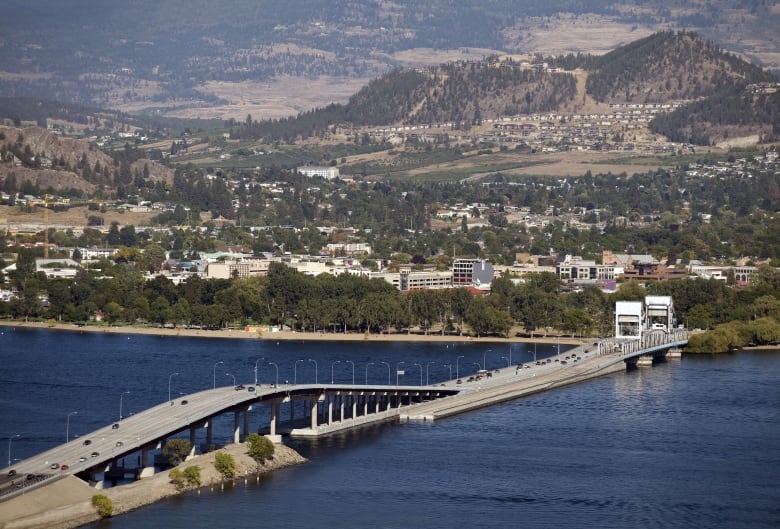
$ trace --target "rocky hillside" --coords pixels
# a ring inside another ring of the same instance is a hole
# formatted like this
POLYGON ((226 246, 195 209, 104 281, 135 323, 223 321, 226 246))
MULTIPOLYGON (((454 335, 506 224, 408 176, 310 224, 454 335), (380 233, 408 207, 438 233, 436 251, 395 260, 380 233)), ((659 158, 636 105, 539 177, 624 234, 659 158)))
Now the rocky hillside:
POLYGON ((149 181, 172 181, 173 170, 158 163, 136 156, 120 153, 112 157, 94 146, 89 140, 63 137, 40 127, 17 128, 0 126, 0 177, 3 183, 2 188, 7 189, 10 181, 18 191, 26 181, 41 189, 51 188, 56 191, 75 190, 90 192, 103 185, 110 193, 118 187, 139 177, 149 181))

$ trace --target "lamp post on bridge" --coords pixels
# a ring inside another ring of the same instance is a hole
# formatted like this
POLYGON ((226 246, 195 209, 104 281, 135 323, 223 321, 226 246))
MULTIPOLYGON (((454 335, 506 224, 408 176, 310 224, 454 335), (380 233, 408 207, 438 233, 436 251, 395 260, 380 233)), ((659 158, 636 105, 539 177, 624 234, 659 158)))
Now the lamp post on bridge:
POLYGON ((276 371, 275 387, 278 387, 278 379, 279 373, 278 366, 276 363, 272 362, 268 362, 269 365, 273 365, 275 367, 276 371))
POLYGON ((429 368, 431 364, 435 364, 437 362, 433 361, 429 361, 426 365, 426 385, 429 385, 429 368))
POLYGON ((234 375, 230 373, 225 373, 225 376, 229 376, 232 377, 233 385, 234 389, 236 385, 236 379, 234 375))
POLYGON ((504 356, 501 357, 501 358, 507 361, 507 367, 510 367, 511 363, 510 359, 508 357, 504 356))
POLYGON ((257 359, 254 365, 254 385, 258 385, 258 363, 266 359, 263 357, 257 359))
POLYGON ((12 439, 20 438, 21 434, 17 434, 10 437, 9 436, 8 445, 8 466, 10 467, 12 463, 11 450, 12 439))
MULTIPOLYGON (((74 411, 67 414, 66 423, 66 443, 69 442, 69 426, 70 416, 75 415, 79 413, 76 411, 74 411)), ((9 445, 10 447, 10 442, 9 445)))
POLYGON ((120 394, 119 413, 119 420, 120 422, 123 418, 123 395, 128 394, 132 393, 128 390, 129 391, 125 391, 120 394))
POLYGON ((487 369, 486 366, 486 356, 487 352, 492 352, 492 349, 487 349, 483 354, 483 362, 482 366, 483 369, 487 369))
POLYGON ((412 365, 419 367, 420 371, 420 386, 422 386, 423 376, 423 372, 422 367, 419 363, 415 363, 412 365))
POLYGON ((376 364, 373 362, 368 362, 365 369, 365 383, 367 386, 368 382, 368 370, 369 366, 376 364))
POLYGON ((219 361, 215 363, 213 367, 213 388, 216 388, 216 367, 219 365, 221 365, 225 363, 223 361, 219 361))
POLYGON ((295 361, 294 368, 294 385, 297 385, 297 366, 298 362, 305 362, 303 361, 305 360, 299 359, 295 361))
POLYGON ((403 361, 401 361, 397 363, 396 368, 396 386, 400 385, 399 384, 399 380, 400 366, 406 363, 403 361))
POLYGON ((452 368, 451 364, 445 364, 444 367, 447 367, 449 370, 449 379, 447 380, 452 380, 452 368))
POLYGON ((331 383, 333 386, 334 382, 334 368, 336 364, 341 363, 341 361, 337 361, 339 360, 332 362, 331 369, 331 383))
POLYGON ((460 358, 464 358, 464 355, 461 355, 456 358, 456 378, 458 379, 460 378, 459 373, 459 360, 460 358))
POLYGON ((347 363, 351 364, 352 368, 352 384, 354 387, 355 383, 355 364, 353 361, 349 360, 345 361, 345 363, 347 363))
POLYGON ((169 375, 168 390, 168 397, 169 403, 171 400, 171 387, 172 377, 180 375, 178 374, 180 373, 176 372, 169 375))
POLYGON ((309 358, 311 359, 308 359, 309 362, 313 362, 315 366, 315 384, 318 384, 318 365, 316 361, 316 360, 309 358))
POLYGON ((387 362, 379 362, 382 364, 386 365, 388 373, 388 385, 391 385, 391 377, 390 379, 391 373, 391 368, 389 363, 387 362))
POLYGON ((479 362, 472 362, 472 364, 477 366, 477 371, 479 371, 483 369, 479 362))

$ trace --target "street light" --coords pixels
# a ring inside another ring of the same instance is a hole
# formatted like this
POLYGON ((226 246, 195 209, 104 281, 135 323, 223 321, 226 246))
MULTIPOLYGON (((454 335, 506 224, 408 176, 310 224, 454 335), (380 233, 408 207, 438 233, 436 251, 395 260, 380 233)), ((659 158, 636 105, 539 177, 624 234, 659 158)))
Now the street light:
POLYGON ((345 361, 345 363, 347 363, 351 364, 352 368, 352 384, 354 387, 355 383, 355 365, 353 361, 349 360, 345 361))
POLYGON ((472 362, 472 364, 477 366, 478 370, 478 371, 482 370, 482 366, 477 362, 472 362))
POLYGON ((123 395, 128 394, 132 393, 128 390, 129 391, 125 391, 120 394, 119 415, 119 420, 120 422, 123 418, 123 412, 122 414, 123 406, 123 395))
POLYGON ((419 367, 420 371, 420 386, 422 386, 423 374, 422 366, 418 363, 414 363, 413 365, 419 367))
POLYGON ((402 364, 406 364, 405 363, 404 361, 401 361, 397 363, 396 368, 396 386, 398 386, 399 382, 399 369, 402 364))
POLYGON ((313 362, 315 366, 315 384, 318 384, 318 365, 316 361, 316 360, 309 358, 311 359, 308 359, 309 362, 313 362))
POLYGON ((20 434, 16 434, 16 435, 9 437, 8 448, 8 466, 10 467, 12 463, 11 450, 11 444, 13 439, 21 437, 20 436, 20 434))
POLYGON ((180 373, 176 372, 169 375, 168 390, 169 403, 171 400, 171 385, 172 377, 180 375, 178 374, 180 373))
POLYGON ((254 366, 254 385, 258 385, 258 363, 266 359, 263 357, 258 359, 257 359, 254 366))
POLYGON ((233 387, 237 386, 236 385, 236 379, 234 375, 230 373, 225 373, 225 376, 229 376, 232 377, 233 383, 233 387))
POLYGON ((368 362, 365 369, 365 383, 367 386, 368 382, 368 370, 369 366, 374 365, 376 364, 373 362, 368 362))
POLYGON ((74 415, 79 413, 76 411, 74 411, 67 414, 66 425, 66 444, 69 440, 69 422, 71 415, 74 415))
POLYGON ((451 364, 445 364, 444 367, 447 367, 449 370, 449 379, 447 380, 452 380, 452 368, 451 364))
POLYGON ((216 367, 224 363, 223 361, 219 361, 213 365, 213 388, 217 387, 216 386, 216 367))
POLYGON ((391 373, 391 368, 389 363, 387 362, 379 362, 382 364, 386 365, 388 373, 388 385, 392 384, 391 383, 391 377, 390 379, 391 373))
POLYGON ((492 352, 492 349, 487 349, 483 354, 483 365, 482 363, 483 369, 487 369, 486 366, 486 356, 487 352, 492 352))
POLYGON ((429 366, 432 364, 437 363, 434 361, 428 361, 426 365, 426 385, 429 385, 429 366))
POLYGON ((504 356, 501 357, 501 358, 507 361, 507 367, 510 367, 511 363, 510 359, 508 357, 504 356))
POLYGON ((464 358, 464 355, 461 355, 456 358, 456 378, 459 379, 459 360, 460 358, 464 358))
POLYGON ((276 363, 272 362, 268 362, 269 365, 273 365, 275 367, 276 371, 275 387, 278 387, 278 381, 279 371, 278 366, 276 363))
POLYGON ((334 368, 335 364, 341 363, 341 361, 334 361, 331 366, 331 384, 334 384, 334 368))
POLYGON ((299 359, 295 361, 294 368, 294 385, 298 384, 297 383, 297 366, 298 362, 304 362, 304 360, 300 359, 299 359))

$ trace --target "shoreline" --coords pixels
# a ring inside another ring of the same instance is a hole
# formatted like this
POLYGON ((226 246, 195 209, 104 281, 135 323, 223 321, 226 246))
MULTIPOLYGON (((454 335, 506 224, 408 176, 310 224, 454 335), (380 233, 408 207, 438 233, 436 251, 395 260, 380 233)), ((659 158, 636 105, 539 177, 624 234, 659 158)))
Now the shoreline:
POLYGON ((225 487, 238 487, 243 480, 245 487, 253 477, 258 483, 261 476, 276 470, 307 463, 307 459, 291 448, 281 444, 275 444, 274 458, 258 466, 249 456, 243 443, 228 445, 219 450, 198 455, 176 467, 182 470, 195 465, 200 466, 201 486, 189 487, 179 490, 170 482, 169 473, 171 469, 160 472, 149 478, 101 490, 93 488, 77 478, 70 477, 0 504, 0 528, 9 529, 72 529, 101 520, 91 502, 92 496, 98 494, 106 495, 113 503, 112 518, 176 496, 193 493, 222 492, 225 487), (233 479, 223 480, 213 464, 217 452, 227 452, 232 455, 236 463, 236 473, 233 479))
POLYGON ((30 322, 6 320, 0 320, 0 333, 2 328, 25 328, 82 333, 103 333, 158 336, 165 337, 244 339, 290 341, 344 341, 383 342, 392 341, 415 342, 508 343, 558 343, 574 345, 585 343, 595 338, 579 338, 568 336, 536 336, 532 337, 518 336, 509 338, 495 337, 480 337, 434 334, 380 334, 305 332, 284 330, 259 332, 255 326, 244 329, 227 329, 211 330, 180 328, 92 325, 80 326, 68 323, 30 322))

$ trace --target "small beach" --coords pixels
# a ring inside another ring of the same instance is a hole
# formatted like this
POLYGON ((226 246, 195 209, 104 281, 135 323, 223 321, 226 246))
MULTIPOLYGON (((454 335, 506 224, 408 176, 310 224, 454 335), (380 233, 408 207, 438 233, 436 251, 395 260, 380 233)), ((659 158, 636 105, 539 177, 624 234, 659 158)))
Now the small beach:
POLYGON ((31 322, 1 320, 0 327, 29 328, 57 331, 106 333, 132 335, 136 334, 177 337, 268 340, 287 341, 363 341, 367 342, 376 341, 440 342, 529 343, 547 343, 580 344, 589 339, 564 336, 538 335, 533 337, 515 336, 519 329, 513 330, 510 338, 492 336, 486 337, 475 337, 436 333, 425 334, 419 333, 389 333, 381 334, 314 332, 305 332, 286 330, 268 330, 267 326, 248 327, 244 329, 225 329, 209 330, 179 327, 173 328, 168 327, 80 325, 69 323, 31 322))

